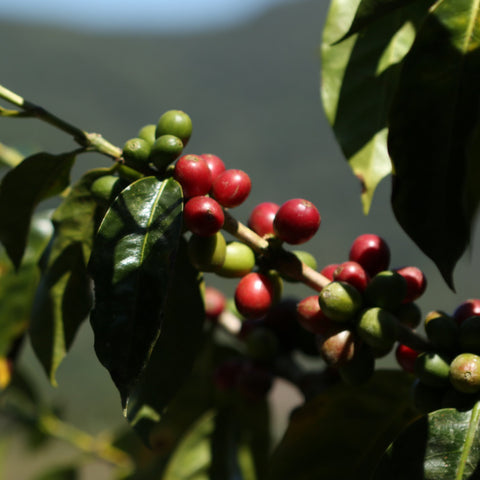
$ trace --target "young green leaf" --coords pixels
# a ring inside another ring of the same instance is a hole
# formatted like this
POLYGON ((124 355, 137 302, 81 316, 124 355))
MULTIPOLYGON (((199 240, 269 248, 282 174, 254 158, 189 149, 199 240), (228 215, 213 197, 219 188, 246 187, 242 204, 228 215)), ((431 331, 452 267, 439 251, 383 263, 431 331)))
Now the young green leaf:
POLYGON ((100 361, 108 370, 120 393, 124 409, 127 398, 147 363, 160 331, 162 313, 175 264, 175 258, 182 228, 182 211, 183 199, 180 185, 173 179, 161 181, 154 177, 145 177, 133 183, 118 196, 107 212, 96 236, 89 266, 95 285, 95 305, 91 315, 91 322, 95 337, 95 350, 100 361))
POLYGON ((18 166, 7 173, 0 184, 0 240, 4 245, 9 256, 16 268, 20 266, 26 245, 31 217, 37 205, 43 200, 61 193, 70 184, 70 171, 75 160, 75 155, 71 153, 56 155, 45 153, 39 153, 23 160, 18 166))

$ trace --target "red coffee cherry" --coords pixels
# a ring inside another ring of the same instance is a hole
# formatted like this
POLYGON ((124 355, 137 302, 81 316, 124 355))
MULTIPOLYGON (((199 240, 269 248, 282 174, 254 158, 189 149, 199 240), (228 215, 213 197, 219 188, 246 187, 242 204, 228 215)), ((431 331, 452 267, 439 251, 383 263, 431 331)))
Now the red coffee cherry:
POLYGON ((370 279, 369 275, 359 263, 352 261, 347 261, 340 264, 333 274, 333 280, 343 281, 355 287, 359 292, 364 292, 367 286, 370 279))
POLYGON ((380 237, 374 234, 363 234, 355 239, 351 247, 349 255, 349 260, 359 263, 367 272, 372 277, 379 272, 387 269, 390 261, 390 251, 386 242, 380 237))
POLYGON ((409 266, 400 268, 394 270, 404 277, 407 283, 407 292, 405 297, 402 303, 407 303, 412 302, 421 296, 424 292, 427 286, 427 282, 425 277, 422 271, 418 268, 414 266, 409 266))
POLYGON ((206 318, 212 321, 216 321, 220 315, 224 310, 226 306, 226 298, 224 294, 219 290, 208 285, 205 289, 204 303, 205 305, 205 312, 206 318))
POLYGON ((331 330, 332 330, 333 326, 338 324, 327 317, 321 309, 319 304, 318 295, 312 295, 300 301, 297 306, 297 319, 301 326, 311 333, 324 335, 331 330))
POLYGON ((321 218, 317 209, 312 203, 307 200, 301 199, 291 199, 284 203, 278 210, 273 223, 275 233, 281 240, 293 245, 304 243, 311 239, 317 231, 321 222, 321 218))
POLYGON ((453 318, 459 326, 464 320, 470 317, 475 316, 480 316, 480 299, 469 299, 459 305, 455 310, 453 314, 453 318))
POLYGON ((205 160, 211 172, 212 177, 212 181, 221 173, 226 170, 224 163, 221 158, 215 155, 211 154, 201 154, 200 156, 205 160))
POLYGON ((395 356, 398 363, 406 372, 413 373, 414 369, 415 361, 419 354, 419 352, 403 344, 398 344, 395 350, 395 356))
POLYGON ((260 317, 266 314, 270 308, 276 297, 275 287, 269 276, 260 273, 252 272, 243 277, 238 284, 236 288, 234 298, 236 307, 241 314, 247 318, 251 318, 260 317))
POLYGON ((229 208, 233 208, 243 203, 248 196, 251 190, 251 180, 247 173, 238 169, 230 169, 224 171, 216 177, 213 183, 211 192, 214 198, 223 206, 229 208))
POLYGON ((189 154, 181 157, 176 161, 173 177, 179 182, 182 187, 184 196, 188 198, 196 196, 205 195, 209 192, 212 185, 212 178, 210 170, 205 160, 197 155, 189 154))
POLYGON ((249 218, 248 223, 249 228, 261 236, 272 235, 274 234, 273 222, 276 214, 279 208, 278 204, 271 202, 264 202, 256 206, 252 211, 249 218))
POLYGON ((333 263, 335 264, 330 264, 324 267, 320 272, 321 274, 330 280, 333 281, 334 273, 336 269, 341 265, 337 263, 333 263))
POLYGON ((186 203, 184 209, 184 223, 187 228, 194 233, 200 236, 209 236, 213 235, 219 231, 223 225, 224 221, 224 213, 222 207, 212 198, 204 196, 196 196, 189 199, 186 203))

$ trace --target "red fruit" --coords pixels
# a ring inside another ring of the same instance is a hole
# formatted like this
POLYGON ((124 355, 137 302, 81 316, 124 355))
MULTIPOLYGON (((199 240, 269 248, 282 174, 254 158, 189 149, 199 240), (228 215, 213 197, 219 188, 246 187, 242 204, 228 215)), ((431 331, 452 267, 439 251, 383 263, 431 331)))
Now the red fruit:
POLYGON ((320 273, 327 278, 332 281, 333 281, 333 278, 335 270, 341 265, 336 263, 334 264, 330 264, 326 266, 322 269, 320 273))
POLYGON ((480 316, 480 299, 469 299, 459 305, 455 310, 453 314, 453 318, 459 326, 464 320, 470 317, 475 316, 480 316))
POLYGON ((424 292, 426 288, 427 284, 426 278, 423 273, 419 268, 412 266, 408 266, 394 270, 404 277, 407 283, 407 292, 405 297, 402 303, 408 303, 412 302, 421 296, 424 292))
POLYGON ((318 295, 312 295, 304 299, 297 304, 297 319, 301 326, 310 332, 316 334, 320 334, 324 335, 331 330, 335 322, 326 317, 320 307, 318 299, 318 295))
POLYGON ((354 287, 361 292, 364 292, 370 279, 369 275, 365 270, 359 263, 352 261, 347 261, 340 264, 333 274, 333 280, 342 281, 348 283, 354 287))
POLYGON ((238 380, 244 368, 243 362, 239 359, 231 359, 233 360, 228 360, 218 366, 215 370, 213 376, 213 381, 216 387, 223 391, 232 389, 236 388, 238 380))
POLYGON ((275 233, 281 240, 293 245, 304 243, 311 239, 317 231, 321 222, 321 218, 317 209, 312 203, 307 200, 301 199, 291 199, 284 203, 278 210, 273 223, 275 233))
POLYGON ((184 196, 188 198, 196 196, 205 195, 209 192, 212 185, 212 176, 209 168, 205 160, 198 155, 188 154, 179 158, 175 165, 173 177, 179 182, 182 187, 184 196))
POLYGON ((209 236, 213 235, 219 231, 223 225, 224 221, 224 213, 222 207, 212 198, 204 196, 195 196, 187 201, 184 208, 184 222, 186 227, 192 232, 200 236, 209 236))
POLYGON ((372 277, 381 271, 387 270, 390 260, 390 251, 386 242, 380 237, 374 234, 363 234, 355 239, 350 249, 349 260, 359 263, 366 271, 372 277))
POLYGON ((252 363, 245 363, 237 379, 237 388, 240 394, 250 401, 257 401, 263 399, 268 393, 272 387, 274 378, 273 374, 266 367, 252 363))
POLYGON ((215 179, 212 186, 212 194, 222 206, 229 208, 233 208, 243 203, 250 193, 251 187, 251 181, 249 176, 244 171, 236 169, 229 169, 218 175, 215 179))
POLYGON ((275 298, 275 289, 272 280, 266 275, 259 273, 253 272, 247 274, 241 279, 236 288, 234 298, 236 307, 241 314, 247 318, 261 317, 267 313, 271 306, 275 298))
POLYGON ((419 352, 403 344, 398 344, 398 345, 395 351, 395 356, 398 363, 405 371, 410 373, 414 373, 414 369, 415 361, 419 354, 419 352))
POLYGON ((226 305, 226 298, 223 293, 219 290, 208 285, 205 289, 204 303, 205 305, 205 314, 207 318, 215 322, 224 310, 226 305))
POLYGON ((276 214, 280 207, 276 203, 270 202, 265 202, 256 206, 252 211, 249 218, 248 223, 249 228, 255 232, 262 237, 269 234, 273 235, 274 233, 273 222, 276 214))
POLYGON ((225 167, 224 163, 218 156, 211 154, 201 154, 200 157, 202 157, 206 162, 211 172, 212 177, 212 181, 221 173, 225 171, 225 167))

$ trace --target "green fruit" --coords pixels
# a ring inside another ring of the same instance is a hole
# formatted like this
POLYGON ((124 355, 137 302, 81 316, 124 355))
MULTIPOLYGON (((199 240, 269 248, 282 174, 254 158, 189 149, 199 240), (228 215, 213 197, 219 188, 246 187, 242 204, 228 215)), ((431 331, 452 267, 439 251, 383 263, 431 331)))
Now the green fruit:
POLYGON ((169 165, 179 157, 183 150, 183 143, 179 138, 173 135, 162 135, 156 139, 151 148, 150 156, 150 160, 159 171, 163 171, 169 165))
MULTIPOLYGON (((316 260, 314 256, 310 253, 306 251, 299 250, 295 250, 291 252, 302 262, 314 270, 316 270, 318 265, 316 260)), ((293 283, 297 283, 298 281, 293 278, 286 275, 282 275, 282 278, 287 281, 293 283)))
POLYGON ((118 176, 110 175, 106 175, 100 177, 93 181, 91 185, 90 190, 93 196, 99 201, 106 203, 111 203, 115 197, 119 194, 125 185, 125 183, 118 176))
POLYGON ((421 310, 417 304, 413 302, 409 302, 401 305, 394 311, 394 313, 399 322, 413 329, 417 328, 420 324, 422 320, 422 314, 421 310))
POLYGON ((376 307, 384 308, 388 310, 394 310, 400 306, 407 293, 407 284, 405 278, 401 275, 395 272, 389 270, 380 272, 371 279, 365 290, 365 298, 369 305, 376 307))
POLYGON ((424 321, 425 331, 429 340, 437 349, 450 351, 458 348, 459 327, 452 317, 441 311, 433 311, 428 313, 424 321))
POLYGON ((224 262, 226 254, 226 242, 222 232, 218 232, 211 236, 205 237, 192 234, 188 243, 188 253, 191 263, 199 270, 205 272, 211 272, 222 266, 224 262))
POLYGON ((365 310, 360 317, 356 329, 359 336, 369 345, 374 349, 382 351, 391 349, 396 340, 397 330, 397 320, 395 316, 388 311, 379 307, 376 307, 365 310))
POLYGON ((371 351, 368 347, 364 346, 360 348, 357 348, 353 357, 350 361, 339 367, 338 371, 344 383, 352 386, 356 386, 366 383, 372 376, 375 369, 375 359, 371 351))
POLYGON ((415 361, 414 370, 415 375, 425 384, 434 387, 448 386, 449 382, 450 363, 447 357, 431 352, 421 352, 415 361))
POLYGON ((229 278, 233 278, 242 277, 253 270, 255 263, 255 256, 253 250, 244 243, 234 241, 227 244, 226 249, 225 259, 222 266, 215 271, 218 275, 229 278))
POLYGON ((461 350, 465 352, 480 353, 480 316, 473 316, 468 318, 461 323, 459 327, 459 341, 461 350))
POLYGON ((138 138, 145 140, 151 147, 155 141, 156 137, 155 138, 156 125, 154 124, 149 124, 142 127, 138 133, 138 138))
POLYGON ((132 138, 125 143, 123 147, 123 151, 122 155, 124 159, 127 166, 134 168, 138 168, 142 169, 148 166, 149 161, 150 149, 150 145, 144 140, 140 138, 132 138))
POLYGON ((130 182, 132 182, 143 177, 144 175, 138 171, 124 164, 119 164, 117 167, 117 171, 121 177, 130 182))
POLYGON ((162 115, 157 123, 155 135, 158 138, 163 135, 173 135, 180 138, 184 146, 186 146, 191 135, 192 131, 192 123, 190 117, 184 112, 180 110, 169 110, 162 115))
POLYGON ((460 392, 468 394, 476 393, 480 391, 480 356, 470 353, 463 353, 454 358, 450 365, 450 369, 449 374, 450 382, 454 388, 460 392))
POLYGON ((345 322, 351 320, 362 306, 362 297, 358 290, 346 282, 334 281, 325 286, 321 291, 319 295, 319 300, 320 306, 325 315, 334 321, 345 322))

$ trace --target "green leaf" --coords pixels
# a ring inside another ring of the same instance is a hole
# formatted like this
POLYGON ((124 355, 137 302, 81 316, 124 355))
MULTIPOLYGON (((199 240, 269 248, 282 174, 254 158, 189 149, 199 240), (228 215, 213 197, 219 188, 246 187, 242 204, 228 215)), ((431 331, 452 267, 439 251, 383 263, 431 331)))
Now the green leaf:
POLYGON ((0 240, 5 247, 9 256, 16 268, 20 266, 25 249, 31 217, 37 205, 43 200, 61 193, 70 183, 70 172, 76 156, 71 153, 56 155, 45 153, 39 153, 23 160, 18 166, 7 173, 0 184, 0 240))
POLYGON ((478 402, 471 411, 458 411, 454 409, 447 409, 439 410, 421 418, 404 430, 401 434, 390 446, 381 461, 375 475, 375 480, 382 480, 386 478, 393 480, 398 480, 407 478, 413 480, 463 480, 480 478, 480 437, 479 433, 480 411, 480 405, 478 402))
POLYGON ((80 479, 77 466, 68 466, 56 467, 47 471, 43 472, 37 476, 35 476, 35 480, 75 480, 80 479))
POLYGON ((182 194, 180 185, 172 178, 162 182, 154 177, 147 177, 134 182, 119 195, 106 213, 95 240, 89 267, 95 283, 95 305, 91 315, 91 322, 95 337, 95 350, 100 361, 108 370, 120 393, 123 406, 146 364, 159 334, 161 323, 161 316, 175 263, 175 258, 182 227, 182 194))
MULTIPOLYGON (((203 323, 205 315, 202 295, 200 290, 201 278, 188 259, 186 243, 182 240, 178 251, 170 286, 163 311, 161 330, 149 360, 141 376, 128 396, 126 414, 127 418, 148 445, 150 442, 150 435, 172 399, 189 377, 204 340, 203 329, 203 323)), ((204 377, 200 388, 207 389, 204 377)), ((195 391, 195 397, 201 396, 201 392, 195 391)))
POLYGON ((322 43, 322 75, 321 92, 324 109, 342 150, 361 186, 361 195, 364 212, 368 213, 375 189, 380 181, 391 172, 391 163, 387 150, 387 125, 388 113, 397 82, 402 60, 409 50, 415 37, 415 25, 420 24, 427 12, 431 0, 418 0, 414 2, 407 2, 403 8, 385 12, 379 20, 366 27, 362 32, 338 43, 334 43, 345 34, 355 14, 359 0, 333 0, 324 29, 322 43))
POLYGON ((96 228, 96 220, 97 204, 90 192, 91 184, 98 178, 108 173, 109 169, 97 169, 86 173, 71 189, 68 195, 53 214, 52 220, 55 230, 53 238, 42 259, 43 269, 41 280, 36 293, 29 334, 33 350, 44 368, 51 383, 56 386, 55 374, 58 367, 73 343, 78 328, 88 315, 92 305, 91 281, 87 272, 87 264, 91 251, 96 228))
POLYGON ((426 255, 435 262, 448 285, 453 288, 453 268, 469 243, 473 216, 480 200, 479 181, 478 141, 474 141, 478 127, 480 52, 480 8, 477 0, 447 0, 437 3, 422 26, 409 53, 405 59, 389 118, 389 133, 388 146, 395 168, 392 201, 395 216, 402 227, 426 255))
POLYGON ((292 479, 299 480, 316 479, 343 480, 351 478, 359 479, 368 479, 379 459, 391 441, 417 414, 411 405, 410 396, 411 377, 399 371, 378 371, 368 383, 359 387, 352 387, 340 384, 315 397, 293 413, 286 434, 273 454, 271 469, 268 478, 274 480, 292 479))

